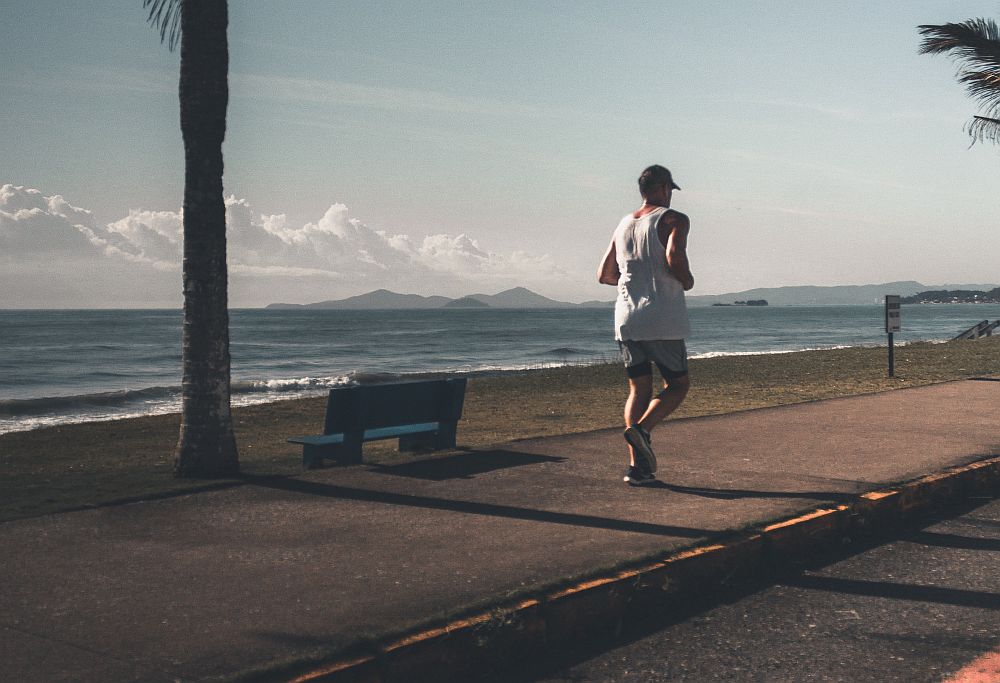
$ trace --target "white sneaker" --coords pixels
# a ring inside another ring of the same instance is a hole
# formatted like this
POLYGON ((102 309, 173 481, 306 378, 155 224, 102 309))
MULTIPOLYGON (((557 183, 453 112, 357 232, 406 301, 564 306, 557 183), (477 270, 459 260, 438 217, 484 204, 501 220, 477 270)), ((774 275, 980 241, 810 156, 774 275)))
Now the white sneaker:
POLYGON ((627 428, 624 432, 624 437, 627 442, 634 450, 636 461, 638 467, 651 473, 655 472, 657 468, 656 457, 651 447, 651 437, 644 429, 636 425, 627 428))
POLYGON ((631 486, 646 486, 658 482, 654 475, 637 467, 628 466, 623 481, 631 486))

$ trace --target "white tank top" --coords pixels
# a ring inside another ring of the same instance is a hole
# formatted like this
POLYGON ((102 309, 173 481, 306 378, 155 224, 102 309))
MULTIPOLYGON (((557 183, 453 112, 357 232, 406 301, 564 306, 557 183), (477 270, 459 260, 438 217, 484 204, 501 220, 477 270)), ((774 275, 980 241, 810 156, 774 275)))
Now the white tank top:
POLYGON ((677 278, 672 275, 666 262, 666 250, 658 238, 657 224, 668 209, 661 207, 637 219, 630 214, 622 219, 614 233, 615 250, 620 274, 615 312, 615 340, 635 340, 684 339, 691 334, 683 287, 677 278))

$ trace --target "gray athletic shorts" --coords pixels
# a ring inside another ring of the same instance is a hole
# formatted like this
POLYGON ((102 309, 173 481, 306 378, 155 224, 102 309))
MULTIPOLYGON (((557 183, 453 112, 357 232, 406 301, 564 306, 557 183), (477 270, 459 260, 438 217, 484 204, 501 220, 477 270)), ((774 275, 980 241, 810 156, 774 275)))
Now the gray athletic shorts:
POLYGON ((688 374, 688 366, 685 340, 657 340, 637 341, 629 340, 619 341, 620 350, 628 376, 632 378, 647 376, 652 374, 651 363, 655 363, 664 379, 670 379, 680 377, 688 374))

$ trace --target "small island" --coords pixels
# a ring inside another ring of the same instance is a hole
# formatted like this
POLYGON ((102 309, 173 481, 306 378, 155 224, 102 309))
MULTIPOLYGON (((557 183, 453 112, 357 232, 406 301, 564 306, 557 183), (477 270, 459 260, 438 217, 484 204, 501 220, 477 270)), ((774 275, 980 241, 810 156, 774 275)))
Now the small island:
POLYGON ((768 301, 763 299, 757 300, 748 300, 744 301, 740 300, 736 301, 732 304, 726 303, 713 303, 712 306, 769 306, 768 301))

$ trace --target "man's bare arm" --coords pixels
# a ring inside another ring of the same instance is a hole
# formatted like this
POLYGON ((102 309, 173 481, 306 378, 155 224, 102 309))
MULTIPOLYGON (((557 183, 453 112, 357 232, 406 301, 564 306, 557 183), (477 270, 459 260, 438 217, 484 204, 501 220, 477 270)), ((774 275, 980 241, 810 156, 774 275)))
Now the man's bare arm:
POLYGON ((689 220, 686 215, 673 211, 665 216, 664 224, 669 231, 666 247, 666 260, 672 274, 680 281, 685 291, 692 289, 694 285, 694 280, 686 253, 687 241, 690 225, 689 220))
POLYGON ((618 267, 614 240, 612 240, 598 270, 598 283, 616 286, 620 277, 620 271, 618 267))

